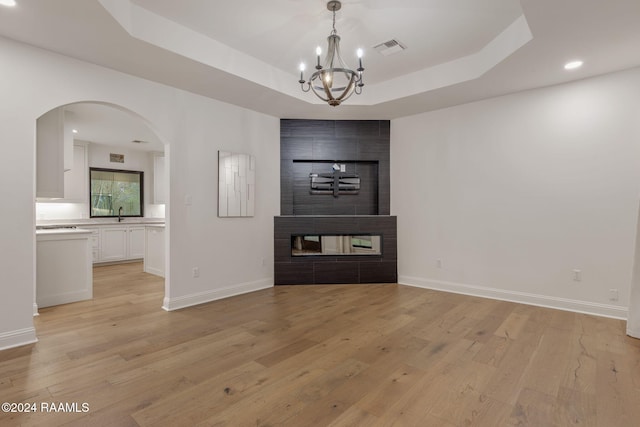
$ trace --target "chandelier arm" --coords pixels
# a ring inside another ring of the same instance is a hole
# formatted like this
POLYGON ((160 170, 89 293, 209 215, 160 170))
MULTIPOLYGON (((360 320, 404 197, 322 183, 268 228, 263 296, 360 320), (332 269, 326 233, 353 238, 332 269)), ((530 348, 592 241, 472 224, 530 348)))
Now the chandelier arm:
POLYGON ((331 87, 329 87, 324 79, 320 79, 322 80, 322 86, 324 90, 324 92, 329 100, 335 99, 334 98, 331 92, 331 87))

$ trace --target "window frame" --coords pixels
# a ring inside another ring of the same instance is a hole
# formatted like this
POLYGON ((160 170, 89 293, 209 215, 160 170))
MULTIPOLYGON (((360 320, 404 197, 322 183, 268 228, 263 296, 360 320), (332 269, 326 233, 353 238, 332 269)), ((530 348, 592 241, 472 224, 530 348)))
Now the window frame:
POLYGON ((131 170, 117 169, 94 167, 89 167, 89 174, 89 214, 90 218, 137 218, 144 217, 144 172, 131 170), (140 211, 140 215, 118 215, 114 211, 114 215, 94 215, 93 202, 92 179, 92 171, 101 172, 124 173, 126 174, 138 175, 139 179, 140 193, 139 191, 140 211))

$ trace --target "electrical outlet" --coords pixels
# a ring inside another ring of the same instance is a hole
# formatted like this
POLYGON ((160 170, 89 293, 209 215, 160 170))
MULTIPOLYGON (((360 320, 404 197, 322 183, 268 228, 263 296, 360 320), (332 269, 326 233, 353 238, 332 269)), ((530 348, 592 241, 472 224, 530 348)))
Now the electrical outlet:
POLYGON ((577 281, 578 282, 582 280, 582 271, 578 269, 574 269, 573 272, 573 281, 577 281))
POLYGON ((194 267, 192 270, 192 277, 194 278, 198 278, 199 276, 199 269, 198 267, 194 267))
POLYGON ((618 289, 609 289, 609 300, 612 301, 618 301, 619 297, 619 294, 618 289))

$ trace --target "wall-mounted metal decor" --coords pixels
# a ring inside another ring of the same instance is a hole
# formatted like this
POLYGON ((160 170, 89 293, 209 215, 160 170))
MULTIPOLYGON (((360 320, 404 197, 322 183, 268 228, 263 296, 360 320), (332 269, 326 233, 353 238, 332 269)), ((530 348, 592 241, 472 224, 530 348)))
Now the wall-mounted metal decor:
POLYGON ((357 175, 338 172, 331 174, 310 174, 310 194, 332 194, 335 198, 340 194, 358 194, 360 187, 360 179, 357 175))
POLYGON ((254 216, 255 206, 255 157, 248 154, 235 153, 226 151, 218 151, 219 178, 218 197, 218 217, 250 217, 254 216))
POLYGON ((312 173, 309 175, 310 181, 310 194, 332 194, 335 198, 340 194, 358 194, 360 189, 360 177, 356 174, 349 174, 345 173, 344 165, 338 165, 337 163, 333 165, 333 173, 312 173))

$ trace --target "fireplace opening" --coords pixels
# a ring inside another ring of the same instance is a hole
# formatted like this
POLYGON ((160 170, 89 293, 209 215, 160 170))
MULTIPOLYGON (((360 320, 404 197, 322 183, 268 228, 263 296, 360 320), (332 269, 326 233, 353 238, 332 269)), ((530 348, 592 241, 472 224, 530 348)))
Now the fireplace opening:
POLYGON ((331 256, 342 255, 382 255, 382 235, 364 234, 320 235, 291 235, 291 252, 292 256, 318 256, 327 255, 331 256))

